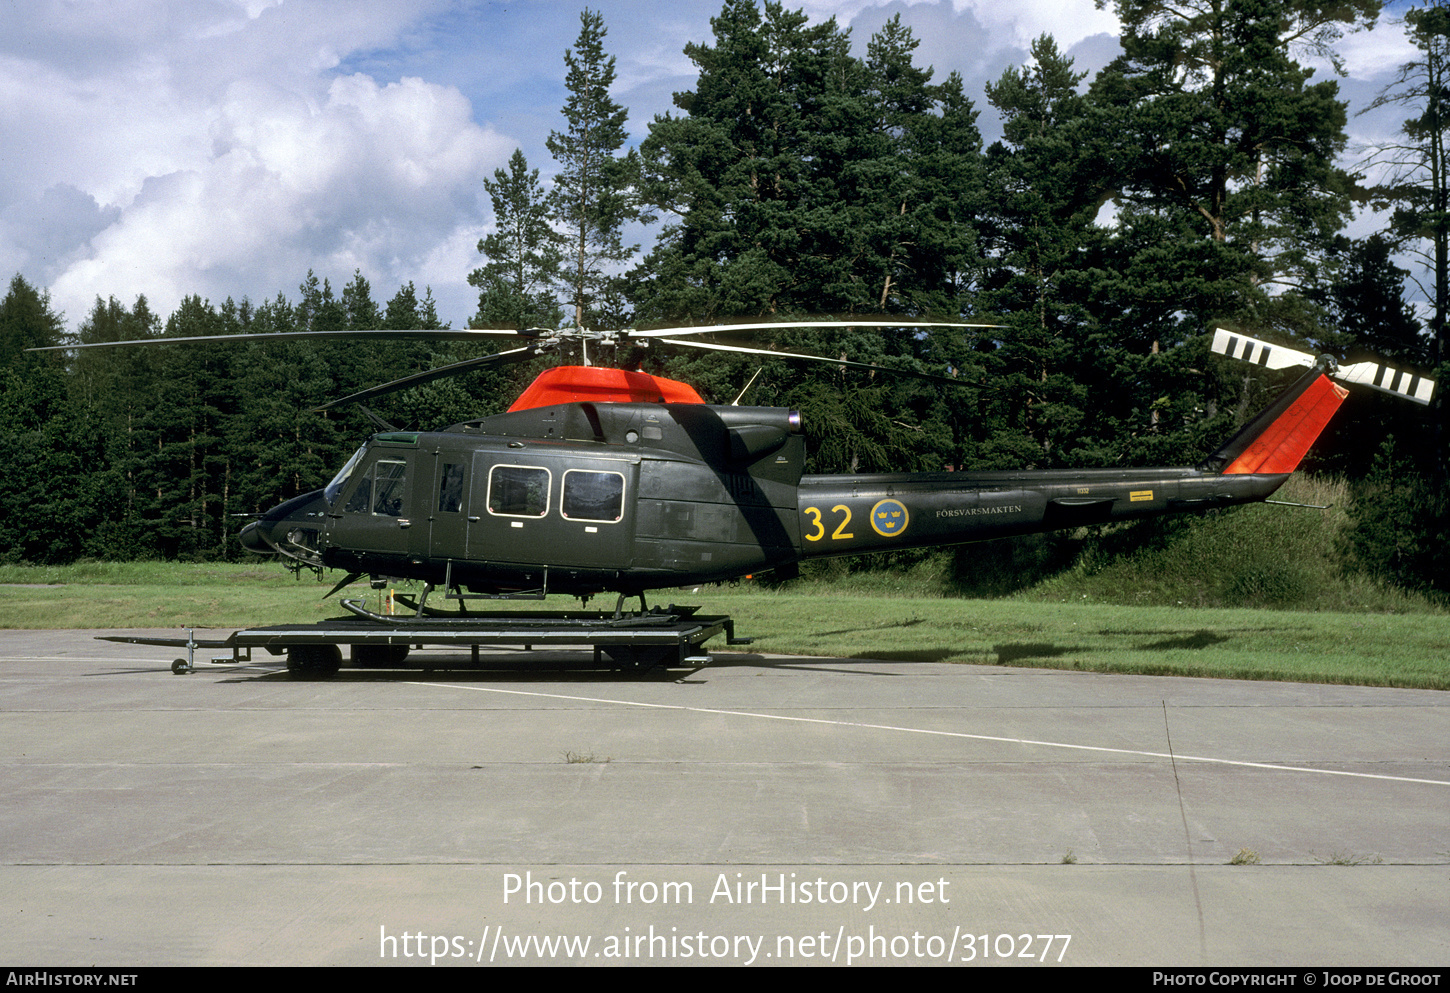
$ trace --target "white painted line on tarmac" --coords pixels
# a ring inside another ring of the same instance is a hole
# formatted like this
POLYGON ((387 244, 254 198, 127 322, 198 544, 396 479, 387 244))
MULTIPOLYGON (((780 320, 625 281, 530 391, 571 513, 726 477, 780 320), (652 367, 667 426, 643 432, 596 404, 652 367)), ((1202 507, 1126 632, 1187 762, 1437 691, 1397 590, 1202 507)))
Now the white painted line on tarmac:
POLYGON ((635 701, 443 683, 411 682, 410 685, 582 702, 771 720, 900 732, 992 742, 1039 746, 1093 752, 1156 758, 1270 770, 1443 786, 1450 786, 1449 781, 1255 762, 1163 752, 1105 747, 949 731, 754 712, 635 701))

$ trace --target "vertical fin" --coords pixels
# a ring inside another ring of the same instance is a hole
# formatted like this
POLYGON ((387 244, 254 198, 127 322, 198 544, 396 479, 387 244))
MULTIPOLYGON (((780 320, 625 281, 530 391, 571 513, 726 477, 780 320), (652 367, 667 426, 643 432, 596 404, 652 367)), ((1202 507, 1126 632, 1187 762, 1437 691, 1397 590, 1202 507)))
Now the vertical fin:
POLYGON ((1333 383, 1324 374, 1315 374, 1313 379, 1286 404, 1277 404, 1265 412, 1273 418, 1263 425, 1264 415, 1254 421, 1219 452, 1231 460, 1222 471, 1225 475, 1254 473, 1277 474, 1293 472, 1349 392, 1333 383))

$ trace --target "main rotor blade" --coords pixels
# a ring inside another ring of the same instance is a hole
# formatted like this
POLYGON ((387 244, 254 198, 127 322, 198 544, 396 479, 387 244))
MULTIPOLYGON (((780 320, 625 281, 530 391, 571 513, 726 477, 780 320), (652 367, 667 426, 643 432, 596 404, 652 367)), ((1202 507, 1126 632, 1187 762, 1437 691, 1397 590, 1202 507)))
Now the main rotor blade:
POLYGON ((530 345, 521 348, 453 363, 376 386, 318 406, 313 410, 320 411, 370 399, 476 368, 497 363, 506 364, 528 360, 544 350, 538 346, 530 345))
MULTIPOLYGON (((416 339, 424 341, 441 340, 466 341, 502 337, 538 337, 541 329, 530 329, 526 331, 505 331, 497 329, 375 329, 369 330, 298 331, 181 337, 159 337, 122 341, 81 343, 33 348, 26 351, 45 351, 152 345, 288 341, 305 339, 343 341, 416 339)), ((544 333, 553 333, 544 328, 544 333)))
POLYGON ((846 367, 893 375, 941 382, 958 386, 967 385, 966 381, 939 375, 842 359, 795 353, 703 342, 687 341, 672 339, 658 339, 658 343, 677 347, 702 349, 821 363, 841 367, 846 367))
POLYGON ((792 322, 766 321, 710 325, 604 331, 575 328, 546 328, 510 329, 501 327, 457 329, 384 329, 274 332, 174 337, 162 336, 120 341, 78 343, 32 348, 25 351, 43 351, 186 344, 293 341, 297 340, 350 341, 383 340, 436 340, 469 341, 494 338, 656 338, 664 336, 771 329, 775 328, 798 329, 841 327, 919 328, 940 327, 973 328, 1000 328, 1000 324, 925 321, 871 318, 867 319, 792 322))
POLYGON ((867 319, 816 321, 766 321, 741 323, 644 329, 631 329, 626 332, 630 338, 648 337, 656 338, 665 336, 753 330, 864 327, 895 328, 922 328, 939 327, 962 328, 1002 328, 1006 325, 981 323, 923 321, 906 319, 871 318, 867 319))

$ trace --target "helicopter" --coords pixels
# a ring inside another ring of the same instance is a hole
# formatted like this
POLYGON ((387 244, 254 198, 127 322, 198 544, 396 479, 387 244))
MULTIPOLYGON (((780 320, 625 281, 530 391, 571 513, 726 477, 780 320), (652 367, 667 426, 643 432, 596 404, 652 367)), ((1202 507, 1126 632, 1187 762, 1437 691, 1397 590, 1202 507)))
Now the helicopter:
MULTIPOLYGON (((1306 366, 1309 371, 1196 467, 821 475, 805 473, 806 429, 798 410, 708 403, 684 381, 589 362, 589 351, 657 341, 665 345, 790 358, 954 382, 945 377, 838 359, 685 339, 700 333, 782 327, 770 322, 607 332, 572 329, 311 332, 145 340, 111 345, 301 338, 514 336, 521 346, 409 376, 324 404, 319 410, 368 399, 483 365, 511 363, 577 346, 585 364, 547 367, 504 413, 458 423, 441 431, 380 430, 365 441, 327 485, 287 501, 241 529, 243 548, 300 567, 344 571, 332 593, 361 578, 421 581, 427 592, 505 598, 617 594, 616 618, 627 600, 659 589, 696 586, 765 573, 791 579, 806 559, 971 542, 1265 501, 1286 481, 1348 393, 1335 378, 1428 404, 1435 386, 1431 380, 1372 362, 1349 365, 1218 329, 1212 351, 1272 369, 1306 366)), ((803 327, 990 327, 994 325, 854 318, 793 325, 803 327)))
MULTIPOLYGON (((626 599, 664 588, 693 586, 768 572, 793 578, 804 560, 820 557, 954 544, 1264 501, 1285 482, 1348 393, 1334 378, 1429 403, 1434 382, 1375 363, 1344 365, 1219 329, 1212 350, 1269 368, 1310 367, 1276 401, 1195 467, 1169 468, 813 475, 805 473, 805 426, 797 410, 706 403, 688 384, 647 373, 590 365, 547 368, 504 414, 467 421, 438 432, 385 430, 373 435, 325 487, 284 503, 241 530, 247 550, 347 572, 339 587, 364 575, 418 580, 432 587, 498 596, 618 594, 617 615, 626 599)), ((495 355, 420 374, 333 402, 355 402, 490 360, 495 355)), ((764 326, 732 325, 650 332, 667 343, 775 355, 782 353, 669 338, 665 334, 764 326)), ((535 355, 561 339, 560 332, 537 332, 529 345, 501 354, 504 360, 535 355)), ((793 354, 834 364, 867 365, 793 354)))

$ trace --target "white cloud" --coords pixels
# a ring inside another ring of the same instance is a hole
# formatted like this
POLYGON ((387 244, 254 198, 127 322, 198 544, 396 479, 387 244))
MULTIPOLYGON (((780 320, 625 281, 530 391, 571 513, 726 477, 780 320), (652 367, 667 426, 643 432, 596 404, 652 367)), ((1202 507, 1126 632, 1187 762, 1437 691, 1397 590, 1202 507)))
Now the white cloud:
MULTIPOLYGON (((338 282, 359 268, 384 295, 436 254, 436 245, 482 227, 481 178, 505 160, 516 142, 475 121, 472 105, 454 86, 407 77, 384 83, 370 75, 338 75, 332 70, 347 53, 392 47, 418 18, 448 5, 442 0, 360 0, 345 5, 302 0, 222 0, 191 2, 55 0, 0 8, 0 132, 7 136, 7 152, 0 155, 0 267, 49 285, 54 303, 75 324, 98 297, 146 295, 163 315, 186 294, 265 298, 298 283, 310 267, 338 282)), ((454 282, 465 289, 463 270, 418 283, 454 282)))
POLYGON ((47 285, 61 272, 88 252, 90 239, 118 219, 120 212, 114 208, 103 209, 93 197, 71 185, 57 184, 38 194, 14 201, 0 211, 0 272, 16 272, 29 267, 37 284, 47 285))
MULTIPOLYGON (((1119 22, 1113 12, 1098 9, 1093 0, 1015 0, 1011 4, 997 0, 951 0, 951 6, 958 15, 970 14, 989 31, 994 47, 1013 47, 1025 49, 1041 34, 1052 34, 1064 50, 1093 35, 1105 33, 1115 35, 1119 34, 1119 22)), ((936 5, 938 0, 806 0, 800 5, 815 22, 834 16, 845 25, 872 8, 936 5)))
POLYGON ((1042 34, 1052 34, 1060 50, 1065 50, 1092 36, 1100 34, 1119 35, 1120 25, 1115 13, 1098 8, 1092 0, 1021 0, 1008 4, 987 0, 953 0, 956 10, 970 10, 994 36, 1000 35, 1004 42, 1009 38, 1018 47, 1026 48, 1042 34))
POLYGON ((1388 83, 1400 66, 1414 59, 1417 52, 1405 33, 1403 24, 1388 16, 1382 16, 1379 23, 1371 30, 1346 34, 1336 46, 1349 76, 1382 85, 1388 83))
POLYGON ((252 81, 233 84, 213 112, 207 156, 195 166, 148 178, 114 223, 91 239, 92 252, 57 277, 51 287, 55 303, 74 317, 87 311, 90 301, 128 287, 147 296, 162 314, 188 293, 222 297, 295 285, 310 267, 337 278, 360 268, 379 291, 389 293, 463 223, 482 224, 477 199, 486 170, 504 162, 513 144, 473 122, 471 106, 457 91, 410 78, 382 87, 366 76, 334 79, 324 103, 315 109, 292 93, 252 81))

